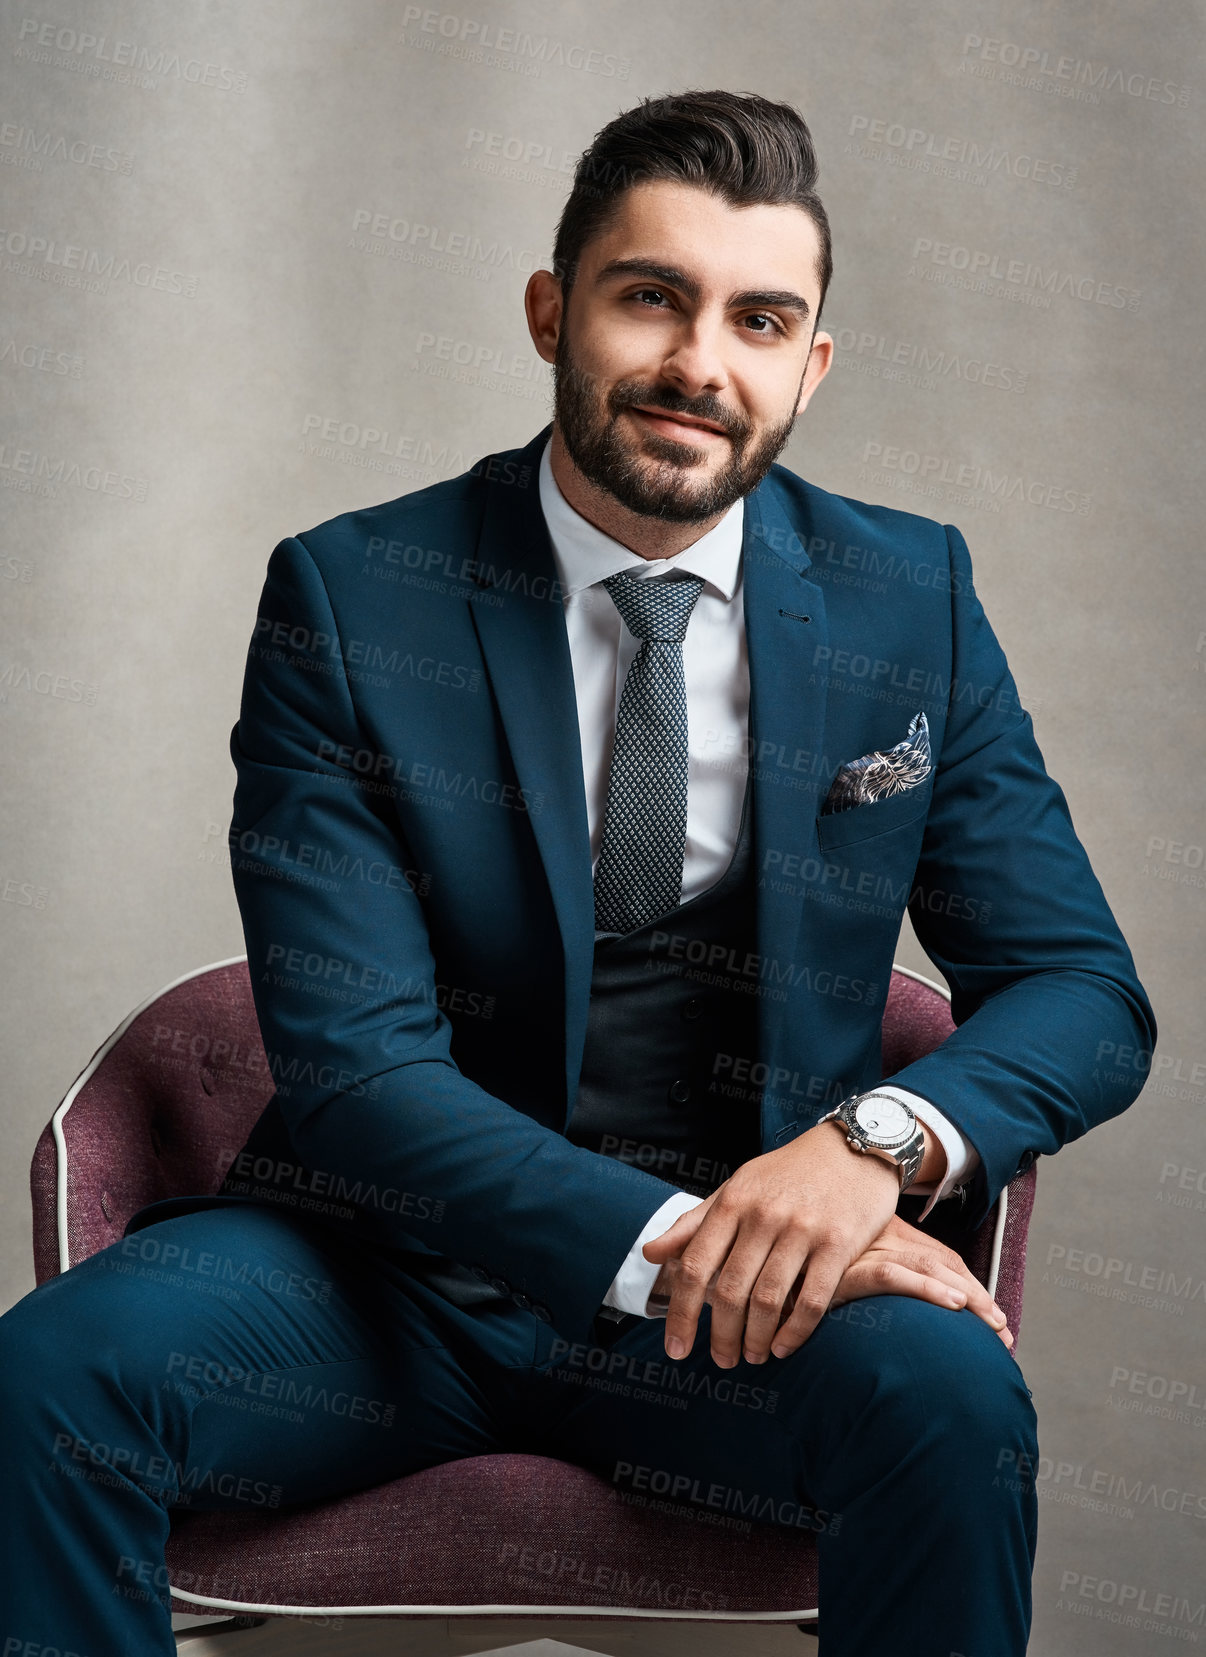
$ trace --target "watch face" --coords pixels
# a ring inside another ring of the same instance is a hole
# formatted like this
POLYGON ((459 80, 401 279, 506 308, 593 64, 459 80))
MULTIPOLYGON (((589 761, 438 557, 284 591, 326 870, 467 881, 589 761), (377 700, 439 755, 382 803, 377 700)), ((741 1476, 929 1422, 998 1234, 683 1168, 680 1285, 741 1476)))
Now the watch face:
POLYGON ((859 1102, 854 1111, 854 1117, 859 1127, 875 1142, 886 1144, 896 1143, 906 1138, 911 1130, 910 1114, 900 1102, 886 1097, 876 1096, 859 1102))

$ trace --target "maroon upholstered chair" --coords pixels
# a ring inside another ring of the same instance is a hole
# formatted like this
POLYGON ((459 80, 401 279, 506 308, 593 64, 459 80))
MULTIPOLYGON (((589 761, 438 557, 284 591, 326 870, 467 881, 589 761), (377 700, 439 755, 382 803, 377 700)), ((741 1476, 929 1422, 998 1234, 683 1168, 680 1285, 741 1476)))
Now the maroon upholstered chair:
MULTIPOLYGON (((263 1514, 174 1511, 167 1554, 175 1612, 262 1615, 539 1618, 555 1624, 582 1618, 787 1622, 814 1631, 817 1617, 816 1549, 812 1534, 754 1522, 736 1547, 736 1532, 614 1501, 607 1482, 582 1468, 538 1455, 495 1454, 443 1464, 337 1500, 263 1514), (568 1547, 576 1556, 608 1565, 585 1579, 558 1568, 568 1547)), ((31 1173, 35 1267, 39 1283, 121 1238, 126 1220, 142 1205, 165 1196, 214 1190, 273 1089, 253 1006, 246 960, 239 956, 179 978, 133 1011, 93 1055, 37 1142, 31 1173)), ((1034 1167, 1009 1185, 965 1252, 968 1265, 1000 1303, 1016 1336, 1020 1324, 1027 1230, 1034 1196, 1034 1167)), ((885 1076, 939 1045, 953 1029, 947 991, 914 973, 895 968, 882 1029, 885 1076)))

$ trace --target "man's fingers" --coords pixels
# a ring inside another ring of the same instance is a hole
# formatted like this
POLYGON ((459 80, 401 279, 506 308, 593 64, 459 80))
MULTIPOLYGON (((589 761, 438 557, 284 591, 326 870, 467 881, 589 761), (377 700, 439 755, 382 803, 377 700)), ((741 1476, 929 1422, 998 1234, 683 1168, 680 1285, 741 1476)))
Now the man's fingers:
POLYGON ((885 1256, 903 1264, 912 1270, 959 1286, 965 1291, 969 1308, 999 1332, 1007 1327, 1005 1315, 959 1254, 894 1215, 879 1237, 869 1247, 862 1258, 870 1261, 885 1256))
POLYGON ((677 1274, 667 1311, 663 1345, 670 1359, 683 1358, 693 1348, 700 1312, 711 1287, 713 1307, 716 1291, 711 1281, 725 1261, 737 1229, 737 1219, 726 1209, 709 1209, 706 1221, 679 1257, 677 1274))
POLYGON ((805 1275, 802 1269, 806 1259, 802 1244, 781 1238, 767 1257, 750 1294, 743 1344, 743 1357, 750 1363, 765 1363, 773 1339, 786 1313, 790 1316, 794 1309, 799 1285, 805 1275))
POLYGON ((944 1250, 936 1256, 932 1249, 908 1246, 888 1251, 889 1255, 914 1272, 937 1279, 963 1291, 968 1309, 980 1317, 998 1332, 1006 1330, 1006 1318, 984 1286, 974 1276, 960 1257, 944 1250))
POLYGON ((829 1306, 846 1270, 847 1262, 831 1247, 817 1249, 809 1256, 802 1281, 797 1289, 794 1309, 772 1340, 771 1351, 777 1357, 787 1357, 808 1339, 829 1306))
POLYGON ((784 1302, 805 1256, 806 1246, 800 1236, 790 1233, 775 1243, 773 1232, 743 1232, 719 1275, 711 1296, 710 1346, 713 1359, 721 1368, 733 1367, 743 1355, 751 1356, 751 1332, 754 1354, 751 1361, 761 1362, 783 1314, 784 1302))
MULTIPOLYGON (((964 1293, 967 1308, 985 1321, 998 1333, 1004 1333, 1007 1329, 1006 1317, 987 1290, 961 1262, 958 1268, 949 1267, 941 1263, 920 1267, 906 1258, 904 1264, 926 1276, 932 1277, 964 1293)), ((1006 1344, 1012 1344, 1012 1335, 1006 1344)))
POLYGON ((895 1294, 924 1299, 934 1304, 958 1309, 967 1305, 967 1297, 961 1285, 953 1284, 948 1280, 917 1270, 897 1260, 878 1258, 872 1262, 864 1258, 849 1267, 834 1297, 834 1303, 840 1305, 856 1299, 879 1294, 895 1294))
POLYGON ((955 1271, 937 1264, 928 1273, 902 1260, 879 1255, 862 1257, 848 1268, 834 1296, 834 1304, 844 1304, 851 1300, 881 1294, 899 1294, 921 1299, 956 1310, 964 1308, 977 1313, 1000 1337, 1006 1346, 1012 1348, 1013 1336, 1005 1324, 1004 1316, 979 1284, 980 1295, 975 1305, 955 1271))
POLYGON ((680 1215, 666 1231, 642 1245, 642 1255, 652 1263, 664 1264, 679 1254, 684 1246, 695 1234, 708 1212, 709 1204, 702 1203, 680 1215))

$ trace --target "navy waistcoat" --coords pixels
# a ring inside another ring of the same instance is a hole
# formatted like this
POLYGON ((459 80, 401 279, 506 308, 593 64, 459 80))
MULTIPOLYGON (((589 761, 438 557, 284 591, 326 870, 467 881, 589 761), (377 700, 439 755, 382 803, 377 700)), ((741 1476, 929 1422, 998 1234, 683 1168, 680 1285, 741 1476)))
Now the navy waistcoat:
POLYGON ((626 934, 600 934, 596 940, 587 1031, 578 1095, 566 1132, 573 1143, 639 1166, 693 1194, 708 1195, 742 1163, 760 1152, 760 1102, 757 1089, 731 1079, 751 1073, 757 1056, 757 968, 754 889, 751 874, 751 788, 747 780, 739 831, 731 861, 717 882, 677 908, 626 934))

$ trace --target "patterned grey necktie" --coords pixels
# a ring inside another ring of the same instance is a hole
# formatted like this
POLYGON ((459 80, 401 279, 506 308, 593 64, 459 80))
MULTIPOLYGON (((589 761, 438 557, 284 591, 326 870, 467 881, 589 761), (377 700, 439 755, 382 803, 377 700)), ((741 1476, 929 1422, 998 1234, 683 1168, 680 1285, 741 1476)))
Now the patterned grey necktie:
POLYGON ((682 642, 704 578, 683 574, 639 579, 622 572, 603 582, 630 632, 642 642, 628 670, 618 710, 601 847, 594 880, 596 932, 625 933, 680 905, 686 833, 688 784, 688 728, 682 642))

